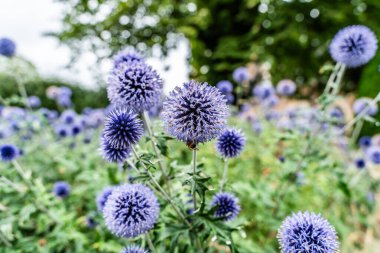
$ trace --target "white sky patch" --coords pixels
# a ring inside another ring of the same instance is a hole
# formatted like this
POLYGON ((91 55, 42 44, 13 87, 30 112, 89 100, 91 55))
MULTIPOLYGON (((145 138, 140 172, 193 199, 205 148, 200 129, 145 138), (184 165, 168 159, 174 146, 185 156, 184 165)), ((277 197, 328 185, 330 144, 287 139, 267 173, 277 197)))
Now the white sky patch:
MULTIPOLYGON (((35 1, 27 0, 0 0, 0 37, 7 37, 15 41, 17 46, 17 54, 32 62, 37 68, 39 72, 43 77, 52 78, 58 78, 64 81, 73 82, 88 87, 95 87, 97 82, 91 70, 96 62, 96 56, 90 52, 85 53, 73 67, 69 69, 64 68, 69 63, 70 55, 70 51, 68 47, 59 44, 57 40, 51 37, 43 36, 44 32, 59 31, 61 26, 60 19, 63 7, 52 0, 39 0, 35 1)), ((160 74, 165 82, 165 93, 169 92, 170 90, 188 80, 188 70, 186 62, 186 57, 188 53, 188 43, 185 41, 179 43, 178 49, 170 52, 164 64, 161 60, 153 58, 148 60, 148 63, 152 65, 160 74), (164 71, 165 64, 171 67, 168 71, 164 71)), ((104 61, 100 67, 102 72, 98 75, 105 81, 108 73, 112 65, 110 61, 104 61)))

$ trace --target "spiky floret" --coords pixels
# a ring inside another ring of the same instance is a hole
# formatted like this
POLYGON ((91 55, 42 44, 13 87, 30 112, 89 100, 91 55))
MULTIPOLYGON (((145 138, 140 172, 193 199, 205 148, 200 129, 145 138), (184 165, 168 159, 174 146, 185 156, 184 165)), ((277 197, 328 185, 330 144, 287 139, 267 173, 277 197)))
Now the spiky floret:
POLYGON ((101 152, 104 159, 109 162, 122 163, 129 157, 130 152, 130 148, 122 149, 117 149, 108 143, 108 141, 103 138, 101 138, 101 152))
POLYGON ((216 207, 215 211, 214 216, 218 218, 222 218, 225 221, 230 221, 237 217, 240 211, 240 205, 238 204, 239 200, 236 196, 230 193, 222 192, 214 195, 211 202, 211 208, 216 207))
POLYGON ((108 114, 105 121, 105 126, 103 134, 104 139, 115 149, 126 149, 133 145, 138 143, 140 139, 144 132, 142 121, 138 118, 137 114, 134 113, 130 110, 124 108, 122 109, 115 109, 108 114))
POLYGON ((336 232, 333 226, 325 219, 320 215, 307 212, 298 212, 298 213, 288 216, 282 224, 278 232, 278 237, 280 248, 282 253, 291 253, 295 252, 304 253, 335 253, 339 251, 339 244, 336 232))
POLYGON ((133 246, 129 246, 122 250, 120 253, 148 253, 148 251, 146 251, 139 246, 131 245, 133 246))
POLYGON ((100 212, 102 212, 104 208, 106 201, 107 203, 108 198, 112 193, 112 191, 117 187, 115 186, 109 186, 105 188, 97 195, 96 200, 97 207, 100 212))
POLYGON ((231 128, 224 130, 221 135, 217 138, 216 146, 218 153, 224 157, 229 158, 233 158, 238 156, 242 151, 244 147, 245 143, 245 137, 243 133, 242 133, 240 129, 236 129, 231 128))
POLYGON ((145 186, 140 184, 125 184, 116 188, 108 198, 108 199, 103 210, 103 214, 107 228, 117 236, 131 238, 136 237, 141 234, 143 234, 153 228, 159 216, 159 206, 158 201, 152 190, 145 186))
POLYGON ((177 87, 172 91, 164 102, 163 105, 162 117, 164 122, 164 126, 167 132, 171 135, 182 141, 189 143, 197 144, 206 142, 218 136, 225 127, 229 113, 225 97, 217 88, 211 86, 206 83, 200 83, 193 80, 184 84, 183 87, 177 87))
POLYGON ((57 197, 62 198, 67 197, 69 194, 71 190, 71 189, 70 185, 66 182, 62 181, 59 181, 55 183, 53 187, 53 192, 57 197))
POLYGON ((127 106, 134 109, 135 111, 140 112, 145 109, 148 110, 152 107, 157 105, 160 99, 163 87, 163 81, 157 73, 152 67, 144 63, 138 62, 136 63, 122 63, 114 67, 108 79, 108 88, 107 86, 108 97, 111 103, 121 106, 127 106))
POLYGON ((330 45, 330 53, 333 59, 337 62, 343 63, 349 67, 353 68, 358 67, 365 64, 371 60, 375 56, 378 46, 378 41, 375 35, 372 30, 365 26, 361 25, 353 25, 344 28, 339 31, 335 36, 332 41, 330 45))
POLYGON ((12 161, 18 157, 19 155, 20 157, 20 150, 15 146, 11 144, 4 144, 0 146, 0 160, 4 162, 8 162, 12 161))
POLYGON ((117 66, 123 63, 133 64, 137 63, 141 63, 145 61, 144 60, 143 56, 136 51, 131 49, 124 49, 126 50, 122 50, 119 52, 117 54, 114 58, 114 66, 117 66))

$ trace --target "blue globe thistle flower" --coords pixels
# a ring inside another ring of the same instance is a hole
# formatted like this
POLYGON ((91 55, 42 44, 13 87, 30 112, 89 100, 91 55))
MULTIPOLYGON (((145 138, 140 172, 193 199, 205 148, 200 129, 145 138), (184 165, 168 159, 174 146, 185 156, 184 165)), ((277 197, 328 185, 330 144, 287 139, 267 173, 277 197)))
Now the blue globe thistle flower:
POLYGON ((362 158, 357 158, 359 159, 355 159, 355 164, 356 168, 360 170, 361 169, 365 168, 366 164, 365 160, 362 158))
POLYGON ((230 93, 234 92, 233 91, 233 85, 230 81, 226 80, 223 80, 219 81, 216 85, 216 86, 221 92, 225 94, 230 93))
POLYGON ((257 134, 260 134, 262 132, 263 128, 262 123, 258 120, 257 119, 253 121, 251 125, 252 126, 252 130, 257 134))
POLYGON ((108 141, 103 138, 101 138, 101 150, 103 158, 107 161, 113 163, 122 163, 129 157, 130 153, 130 148, 122 149, 117 149, 108 143, 108 141))
POLYGON ((75 122, 77 115, 74 111, 70 110, 67 110, 63 112, 62 113, 60 117, 60 119, 63 123, 68 124, 73 124, 75 122))
POLYGON ((244 147, 245 143, 245 137, 243 133, 242 133, 240 129, 236 129, 231 128, 224 130, 220 136, 218 138, 216 142, 216 147, 219 154, 226 158, 233 158, 238 156, 242 151, 244 147))
POLYGON ((14 56, 16 48, 16 44, 10 39, 6 38, 1 38, 0 41, 0 55, 7 56, 5 57, 10 57, 14 56))
POLYGON ((371 146, 373 147, 369 147, 366 151, 366 153, 368 160, 377 165, 379 165, 380 163, 380 147, 378 146, 371 146))
POLYGON ((125 109, 117 109, 110 112, 107 116, 105 122, 105 126, 103 136, 112 147, 118 149, 125 149, 133 145, 138 143, 140 139, 144 132, 143 124, 136 114, 130 110, 123 108, 125 109))
POLYGON ((97 207, 100 212, 102 212, 104 208, 105 204, 108 199, 108 198, 112 193, 116 186, 109 186, 105 188, 97 195, 96 200, 97 207))
POLYGON ((148 251, 143 250, 141 247, 132 245, 133 246, 129 246, 121 251, 120 253, 148 253, 148 251))
POLYGON ((163 105, 162 117, 164 122, 164 126, 167 132, 171 135, 182 141, 189 143, 197 144, 206 142, 218 136, 225 127, 229 113, 224 95, 215 87, 210 86, 206 83, 199 83, 193 80, 184 84, 182 88, 176 87, 169 95, 164 102, 163 105))
POLYGON ((75 136, 82 132, 83 128, 83 126, 81 124, 77 123, 76 123, 72 125, 71 128, 71 133, 74 137, 75 136))
POLYGON ((372 142, 371 141, 371 137, 369 136, 362 136, 361 138, 360 136, 359 143, 360 147, 364 149, 368 148, 370 147, 372 142))
POLYGON ((333 226, 325 219, 321 215, 317 215, 313 213, 305 212, 300 212, 288 217, 285 220, 282 224, 278 232, 278 237, 280 248, 282 253, 291 253, 295 252, 310 253, 335 253, 339 251, 339 244, 336 232, 333 226))
POLYGON ((279 102, 279 98, 275 95, 272 95, 263 100, 261 102, 264 107, 271 108, 276 106, 279 102))
POLYGON ((367 111, 367 115, 371 116, 375 116, 377 113, 378 112, 378 108, 377 104, 372 104, 371 105, 372 99, 363 97, 365 98, 360 98, 354 101, 356 102, 353 103, 353 107, 352 107, 355 114, 356 115, 360 114, 366 107, 370 106, 369 110, 367 111))
POLYGON ((71 190, 71 189, 70 185, 67 182, 61 181, 57 182, 56 182, 53 187, 53 192, 57 197, 62 198, 67 197, 69 194, 71 190))
POLYGON ((239 202, 238 198, 234 195, 230 193, 222 192, 223 193, 218 193, 213 196, 211 203, 211 208, 217 207, 215 211, 214 216, 218 218, 222 218, 225 221, 230 221, 236 218, 240 211, 240 205, 237 203, 239 202))
POLYGON ((64 138, 70 136, 70 131, 68 127, 64 125, 60 124, 56 126, 54 130, 56 134, 59 138, 64 138))
POLYGON ((144 61, 144 59, 141 54, 140 54, 134 50, 130 50, 126 49, 128 50, 123 50, 117 53, 117 54, 114 58, 114 66, 116 67, 123 63, 133 64, 138 63, 143 63, 144 61))
POLYGON ((233 103, 235 99, 235 96, 231 93, 226 93, 228 94, 225 94, 227 102, 228 105, 234 104, 233 103))
POLYGON ((114 68, 108 79, 108 85, 107 89, 108 93, 108 97, 111 103, 122 106, 127 106, 134 109, 135 111, 140 112, 145 109, 146 110, 158 104, 161 96, 163 85, 163 81, 153 68, 143 63, 139 63, 131 64, 123 63, 114 68))
POLYGON ((294 94, 296 90, 296 85, 293 81, 288 79, 283 79, 285 80, 281 80, 277 85, 276 88, 278 94, 284 96, 290 96, 294 94))
POLYGON ((131 238, 136 237, 141 234, 143 234, 153 228, 159 216, 159 206, 158 201, 152 190, 141 184, 125 184, 116 188, 108 198, 108 199, 103 210, 103 214, 107 228, 117 236, 131 238))
POLYGON ((270 82, 262 82, 254 87, 252 91, 253 95, 260 100, 264 100, 274 95, 275 91, 274 87, 273 86, 270 82))
POLYGON ((29 106, 29 107, 33 108, 37 108, 40 107, 41 103, 41 101, 39 97, 35 96, 30 96, 29 98, 28 96, 28 100, 27 102, 29 106))
POLYGON ((6 162, 10 162, 20 156, 20 150, 15 146, 11 144, 5 144, 0 146, 0 157, 1 161, 6 162))
POLYGON ((377 43, 378 43, 376 36, 368 27, 361 25, 352 25, 354 26, 349 26, 342 29, 336 34, 332 41, 330 45, 330 53, 333 59, 337 62, 343 63, 349 67, 353 68, 358 67, 365 64, 371 60, 375 55, 378 47, 377 43))
POLYGON ((237 67, 233 72, 233 80, 238 83, 241 83, 249 79, 249 75, 248 70, 246 67, 237 67))

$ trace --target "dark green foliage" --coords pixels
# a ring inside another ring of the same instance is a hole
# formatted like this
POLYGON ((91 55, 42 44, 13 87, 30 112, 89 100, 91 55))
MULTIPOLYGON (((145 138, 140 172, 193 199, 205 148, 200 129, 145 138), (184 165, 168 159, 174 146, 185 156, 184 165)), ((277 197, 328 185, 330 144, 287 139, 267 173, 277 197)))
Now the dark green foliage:
MULTIPOLYGON (((213 84, 220 79, 230 79, 233 69, 246 63, 251 60, 269 61, 273 64, 272 71, 275 82, 283 78, 296 79, 298 84, 324 84, 328 76, 318 76, 318 70, 325 62, 332 62, 328 52, 329 41, 340 28, 353 24, 365 24, 380 35, 378 16, 380 2, 376 0, 364 0, 310 1, 296 0, 292 1, 274 0, 263 1, 255 0, 218 0, 202 1, 198 0, 176 1, 172 0, 158 1, 146 1, 140 0, 124 2, 114 0, 110 1, 76 1, 62 1, 68 7, 64 17, 65 29, 56 35, 61 41, 69 45, 77 52, 84 52, 88 48, 83 46, 83 42, 89 42, 100 58, 109 57, 125 45, 132 45, 143 51, 148 51, 153 46, 161 47, 165 56, 167 50, 175 46, 179 36, 183 35, 189 40, 191 47, 192 76, 203 81, 207 72, 207 81, 213 84), (106 6, 113 6, 109 14, 99 21, 83 22, 83 15, 95 16, 106 6), (143 17, 155 18, 155 22, 149 22, 149 25, 141 26, 143 17), (111 49, 109 53, 99 52, 104 48, 111 49), (320 14, 314 18, 310 17, 312 12, 320 14)), ((360 76, 360 71, 350 71, 348 90, 352 89, 360 76)), ((365 72, 374 73, 372 69, 365 72)))

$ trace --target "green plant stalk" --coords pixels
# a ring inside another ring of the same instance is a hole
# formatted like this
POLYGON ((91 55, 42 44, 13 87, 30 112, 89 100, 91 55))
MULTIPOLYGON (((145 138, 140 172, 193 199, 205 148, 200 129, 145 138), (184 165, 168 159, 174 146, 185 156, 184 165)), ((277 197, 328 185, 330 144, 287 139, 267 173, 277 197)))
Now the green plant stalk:
POLYGON ((6 184, 13 188, 15 190, 20 193, 22 193, 22 191, 10 180, 4 176, 2 175, 0 175, 0 179, 6 184))
POLYGON ((148 244, 149 248, 151 252, 151 253, 155 253, 158 251, 156 251, 154 246, 150 237, 149 233, 148 231, 145 235, 146 240, 148 244))
POLYGON ((58 221, 50 212, 46 206, 38 201, 39 195, 36 191, 34 186, 31 182, 26 176, 24 171, 20 165, 17 161, 14 161, 12 162, 16 170, 20 176, 27 185, 30 191, 32 192, 36 199, 35 200, 34 204, 36 207, 36 208, 45 213, 56 223, 58 223, 58 221))
MULTIPOLYGON (((196 172, 197 162, 197 150, 196 146, 193 150, 192 155, 193 153, 192 160, 193 177, 193 179, 195 183, 196 172)), ((196 191, 194 190, 192 194, 193 194, 193 198, 194 212, 197 210, 197 204, 196 191)))
POLYGON ((143 119, 148 131, 149 137, 150 135, 152 145, 157 158, 158 158, 159 166, 160 169, 166 183, 168 182, 168 178, 164 170, 165 166, 163 163, 163 161, 162 156, 157 147, 156 139, 151 126, 151 122, 148 114, 144 109, 143 114, 143 119))
POLYGON ((7 247, 11 247, 12 245, 8 240, 3 234, 1 230, 0 232, 0 239, 7 247))
MULTIPOLYGON (((148 169, 143 162, 141 163, 149 177, 152 182, 155 186, 160 192, 172 207, 177 214, 184 222, 187 226, 191 227, 191 224, 190 224, 182 213, 176 206, 172 201, 168 194, 167 193, 160 185, 149 170, 148 169)), ((139 157, 134 147, 132 145, 131 149, 136 159, 139 160, 139 157)))
POLYGON ((355 124, 359 121, 363 119, 365 117, 372 106, 377 104, 380 100, 380 91, 375 98, 368 104, 366 108, 365 108, 353 119, 344 126, 339 133, 339 134, 343 134, 355 124))
POLYGON ((224 186, 227 181, 228 171, 228 164, 229 160, 230 159, 226 158, 224 160, 224 167, 223 176, 220 183, 220 192, 223 192, 224 186))
POLYGON ((354 130, 353 130, 350 142, 351 142, 351 146, 354 146, 359 136, 361 131, 364 124, 364 122, 365 121, 362 120, 358 121, 355 125, 354 130))

